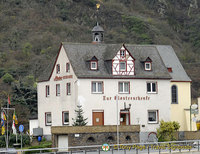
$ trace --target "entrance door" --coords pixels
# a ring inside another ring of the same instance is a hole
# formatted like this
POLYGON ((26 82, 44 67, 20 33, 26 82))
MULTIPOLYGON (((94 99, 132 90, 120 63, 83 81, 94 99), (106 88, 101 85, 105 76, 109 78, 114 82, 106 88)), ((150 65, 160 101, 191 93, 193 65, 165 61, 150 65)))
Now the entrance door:
POLYGON ((93 111, 93 125, 96 126, 100 126, 104 125, 104 112, 102 111, 93 111))
POLYGON ((130 112, 121 112, 120 115, 120 125, 130 125, 130 112))
POLYGON ((59 151, 68 151, 68 135, 59 135, 58 138, 58 148, 60 148, 59 151), (64 148, 64 149, 63 150, 63 148, 64 148))

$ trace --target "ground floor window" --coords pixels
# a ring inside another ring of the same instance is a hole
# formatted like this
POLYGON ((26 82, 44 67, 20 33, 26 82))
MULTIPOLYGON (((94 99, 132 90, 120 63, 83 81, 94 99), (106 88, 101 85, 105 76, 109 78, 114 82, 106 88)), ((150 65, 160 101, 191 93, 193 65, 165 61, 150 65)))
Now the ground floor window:
POLYGON ((149 110, 148 113, 148 123, 158 123, 158 110, 149 110))
POLYGON ((62 120, 63 118, 62 122, 63 120, 63 125, 69 125, 69 112, 67 111, 63 111, 62 114, 62 120))
POLYGON ((52 121, 51 112, 46 112, 45 115, 45 122, 46 126, 51 126, 52 125, 52 121))

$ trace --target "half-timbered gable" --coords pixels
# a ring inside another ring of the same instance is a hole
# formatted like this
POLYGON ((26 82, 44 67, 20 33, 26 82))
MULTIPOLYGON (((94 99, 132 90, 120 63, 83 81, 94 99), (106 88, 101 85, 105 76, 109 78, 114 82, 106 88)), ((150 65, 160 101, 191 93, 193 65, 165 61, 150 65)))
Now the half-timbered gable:
POLYGON ((118 51, 116 55, 112 60, 112 74, 115 75, 134 75, 135 73, 135 62, 134 64, 135 59, 134 58, 126 48, 124 45, 123 45, 119 51, 118 51))

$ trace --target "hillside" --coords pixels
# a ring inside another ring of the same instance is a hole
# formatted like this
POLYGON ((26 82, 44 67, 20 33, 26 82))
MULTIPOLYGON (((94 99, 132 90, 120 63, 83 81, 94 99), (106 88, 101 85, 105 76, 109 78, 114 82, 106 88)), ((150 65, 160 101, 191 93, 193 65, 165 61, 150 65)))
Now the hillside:
MULTIPOLYGON (((17 113, 20 119, 26 119, 30 115, 37 114, 37 105, 36 82, 39 76, 52 60, 57 53, 61 42, 91 42, 92 38, 91 31, 98 18, 99 23, 105 29, 105 43, 120 43, 143 44, 165 44, 173 46, 185 69, 193 81, 192 88, 192 94, 193 98, 199 97, 200 87, 200 79, 199 75, 200 69, 200 65, 199 61, 200 55, 200 33, 199 29, 200 25, 200 1, 196 0, 105 0, 49 0, 1 0, 0 3, 0 90, 0 102, 3 107, 6 103, 8 93, 11 95, 12 106, 16 107, 17 113), (96 5, 98 1, 101 5, 99 11, 96 10, 96 5)), ((27 120, 22 121, 26 124, 27 120)))

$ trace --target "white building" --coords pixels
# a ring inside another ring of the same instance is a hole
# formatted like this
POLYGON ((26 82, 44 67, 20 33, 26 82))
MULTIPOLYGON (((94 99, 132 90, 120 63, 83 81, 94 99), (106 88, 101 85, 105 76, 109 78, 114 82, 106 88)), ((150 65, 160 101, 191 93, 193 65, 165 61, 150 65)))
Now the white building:
MULTIPOLYGON (((72 126, 73 122, 72 118, 75 118, 75 110, 77 105, 81 105, 84 112, 84 117, 88 119, 88 125, 117 125, 117 116, 119 115, 120 125, 131 125, 140 124, 142 132, 155 132, 159 125, 159 121, 163 120, 167 121, 171 120, 171 81, 173 78, 171 70, 164 62, 171 56, 176 56, 171 46, 149 45, 114 44, 107 44, 101 43, 103 36, 103 29, 98 25, 93 28, 93 43, 84 44, 80 43, 62 43, 55 61, 53 65, 48 67, 41 77, 38 83, 38 123, 39 127, 43 128, 43 132, 44 136, 51 135, 51 126, 72 126), (168 57, 163 53, 167 51, 168 57)), ((181 76, 184 74, 187 83, 191 81, 182 67, 178 70, 181 76)), ((181 65, 177 57, 171 65, 181 65)))

